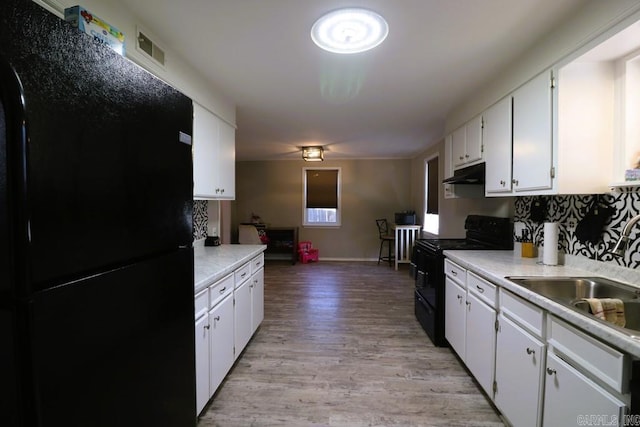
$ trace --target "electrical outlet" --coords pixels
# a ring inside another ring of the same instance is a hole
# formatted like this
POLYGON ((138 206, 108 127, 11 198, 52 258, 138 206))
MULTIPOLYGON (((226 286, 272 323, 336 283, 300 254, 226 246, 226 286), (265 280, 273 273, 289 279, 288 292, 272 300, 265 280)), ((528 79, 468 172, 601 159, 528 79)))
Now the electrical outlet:
POLYGON ((577 226, 577 222, 576 218, 572 217, 571 217, 567 219, 566 223, 566 227, 567 231, 572 232, 574 232, 577 226))

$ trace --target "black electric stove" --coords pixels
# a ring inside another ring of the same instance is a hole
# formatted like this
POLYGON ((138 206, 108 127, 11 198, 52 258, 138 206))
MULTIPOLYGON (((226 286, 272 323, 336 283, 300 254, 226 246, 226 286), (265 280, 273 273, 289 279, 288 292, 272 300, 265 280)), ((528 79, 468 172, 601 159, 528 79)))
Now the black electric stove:
POLYGON ((413 249, 410 272, 416 280, 415 299, 415 316, 436 346, 449 346, 444 334, 445 304, 445 287, 444 256, 443 251, 448 250, 513 250, 513 224, 511 219, 476 215, 469 215, 465 221, 466 238, 417 239, 413 249))

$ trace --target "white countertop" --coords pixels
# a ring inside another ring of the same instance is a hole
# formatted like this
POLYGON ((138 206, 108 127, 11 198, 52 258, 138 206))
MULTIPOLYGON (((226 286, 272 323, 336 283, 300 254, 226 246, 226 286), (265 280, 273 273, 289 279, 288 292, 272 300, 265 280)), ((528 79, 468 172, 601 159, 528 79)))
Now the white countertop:
POLYGON ((630 269, 614 266, 607 263, 592 261, 582 257, 575 257, 567 256, 566 265, 550 266, 538 264, 538 258, 523 258, 516 255, 511 251, 462 251, 448 250, 443 253, 459 265, 541 307, 560 318, 584 330, 619 349, 636 357, 640 357, 640 339, 635 339, 611 327, 604 323, 577 312, 514 283, 504 278, 508 276, 580 276, 603 277, 622 282, 640 288, 640 272, 630 269))
POLYGON ((266 245, 222 245, 214 247, 205 247, 201 245, 194 244, 194 281, 196 293, 205 288, 212 283, 222 278, 242 265, 261 253, 266 249, 266 245))

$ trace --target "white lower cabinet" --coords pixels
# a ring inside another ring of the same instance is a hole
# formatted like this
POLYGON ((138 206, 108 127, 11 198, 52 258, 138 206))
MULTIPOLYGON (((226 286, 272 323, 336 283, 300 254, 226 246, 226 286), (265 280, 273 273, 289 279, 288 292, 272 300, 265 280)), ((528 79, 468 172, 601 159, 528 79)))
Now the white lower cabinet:
POLYGON ((445 336, 454 350, 463 361, 481 386, 489 396, 493 395, 492 389, 494 379, 495 357, 495 343, 496 337, 495 328, 496 312, 494 307, 496 292, 496 286, 467 271, 449 261, 445 268, 445 336))
POLYGON ((469 290, 467 295, 466 332, 466 344, 465 363, 478 382, 489 396, 492 396, 492 390, 494 378, 495 350, 495 344, 496 340, 495 327, 496 314, 495 310, 483 302, 469 290))
POLYGON ((512 427, 548 427, 586 425, 624 425, 631 403, 631 386, 632 357, 523 298, 478 276, 471 268, 467 270, 446 258, 445 268, 445 335, 451 346, 512 427))
POLYGON ((232 366, 235 360, 234 351, 234 314, 233 295, 229 294, 209 312, 210 338, 210 394, 212 395, 219 386, 232 366))
POLYGON ((251 281, 248 280, 243 282, 240 286, 235 289, 235 306, 234 310, 235 322, 235 346, 237 350, 236 358, 238 356, 250 340, 252 333, 251 308, 251 289, 250 287, 251 281))
POLYGON ((209 326, 209 317, 206 314, 195 322, 195 349, 196 391, 197 413, 200 413, 206 404, 210 397, 209 390, 210 379, 209 366, 210 361, 209 350, 210 341, 209 326))
POLYGON ((257 329, 264 319, 264 269, 260 268, 252 275, 251 282, 251 316, 252 322, 251 329, 253 334, 257 329))
POLYGON ((555 355, 550 352, 547 356, 546 379, 544 399, 544 415, 543 426, 591 425, 586 423, 597 419, 601 420, 600 425, 616 425, 623 420, 626 408, 625 403, 611 394, 555 355))
POLYGON ((445 337, 455 352, 463 359, 465 354, 465 313, 466 291, 449 277, 445 278, 445 337))
POLYGON ((264 285, 263 254, 261 254, 195 295, 195 353, 197 414, 201 413, 206 404, 216 391, 264 318, 264 285))
POLYGON ((530 334, 501 313, 498 317, 499 326, 497 335, 496 348, 495 395, 494 400, 497 407, 514 427, 527 426, 539 426, 541 415, 540 401, 543 389, 542 385, 545 356, 545 346, 543 342, 530 334))

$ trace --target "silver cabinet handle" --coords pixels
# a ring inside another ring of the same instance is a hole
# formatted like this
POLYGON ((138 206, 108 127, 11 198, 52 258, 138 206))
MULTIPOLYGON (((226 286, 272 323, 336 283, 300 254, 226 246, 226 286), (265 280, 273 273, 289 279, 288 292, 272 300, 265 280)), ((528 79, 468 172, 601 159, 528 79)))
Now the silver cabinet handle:
POLYGON ((219 321, 220 320, 220 316, 216 316, 214 319, 215 321, 219 321))
POLYGON ((465 154, 465 158, 469 158, 470 156, 467 154, 465 154))
POLYGON ((245 272, 241 274, 241 278, 244 278, 246 276, 246 272, 245 272))
POLYGON ((551 368, 547 368, 546 370, 548 375, 554 375, 556 374, 556 370, 551 368))
POLYGON ((457 276, 457 272, 455 270, 451 270, 451 274, 454 276, 457 276))
POLYGON ((501 186, 505 186, 506 184, 507 183, 503 180, 500 180, 500 184, 501 186))
POLYGON ((512 179, 512 183, 517 186, 519 181, 516 179, 512 179))
POLYGON ((208 324, 204 326, 204 329, 208 329, 206 330, 210 329, 210 325, 208 324))
POLYGON ((483 288, 478 285, 476 286, 478 290, 480 293, 484 293, 484 288, 483 288))
POLYGON ((224 287, 218 292, 221 294, 225 292, 226 291, 226 287, 224 287))
POLYGON ((527 348, 526 351, 528 355, 535 354, 535 350, 531 349, 532 348, 527 348))
POLYGON ((462 299, 462 296, 461 295, 457 295, 457 299, 460 300, 462 299))

